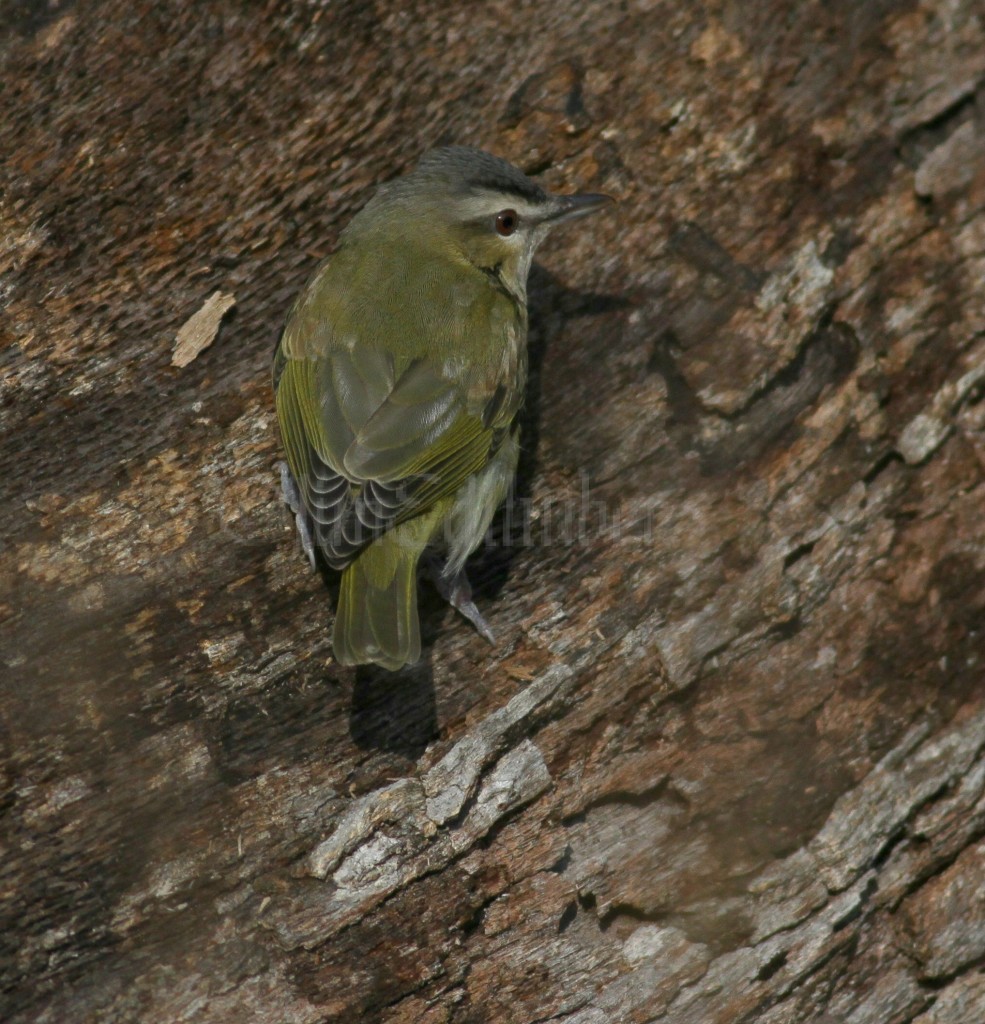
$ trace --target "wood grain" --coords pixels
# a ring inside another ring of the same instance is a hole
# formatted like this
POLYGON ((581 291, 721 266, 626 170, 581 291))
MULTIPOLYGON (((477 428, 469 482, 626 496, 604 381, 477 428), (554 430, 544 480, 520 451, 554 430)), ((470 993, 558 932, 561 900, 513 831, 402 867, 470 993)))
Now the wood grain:
POLYGON ((0 742, 0 1017, 9 1022, 664 1022, 668 1024, 960 1024, 985 1019, 985 759, 985 482, 985 23, 973 1, 556 3, 387 5, 103 0, 89 5, 1 3, 0 300, 3 304, 0 478, 0 742), (291 301, 375 183, 407 168, 426 146, 450 140, 492 148, 559 190, 609 191, 618 211, 551 238, 532 277, 532 370, 517 495, 472 569, 480 606, 500 641, 494 650, 422 587, 425 660, 401 674, 344 670, 330 660, 331 583, 308 571, 279 496, 268 358, 291 301), (210 346, 181 371, 169 365, 177 329, 215 291, 237 296, 210 346))

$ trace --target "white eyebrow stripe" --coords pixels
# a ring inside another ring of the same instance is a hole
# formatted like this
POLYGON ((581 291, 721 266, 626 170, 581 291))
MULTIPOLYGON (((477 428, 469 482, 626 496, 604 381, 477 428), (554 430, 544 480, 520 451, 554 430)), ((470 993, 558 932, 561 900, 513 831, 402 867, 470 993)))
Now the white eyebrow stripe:
POLYGON ((535 204, 515 195, 486 190, 457 200, 458 214, 462 220, 476 220, 488 217, 492 218, 503 209, 514 209, 522 220, 528 218, 535 218, 543 212, 543 205, 535 204))

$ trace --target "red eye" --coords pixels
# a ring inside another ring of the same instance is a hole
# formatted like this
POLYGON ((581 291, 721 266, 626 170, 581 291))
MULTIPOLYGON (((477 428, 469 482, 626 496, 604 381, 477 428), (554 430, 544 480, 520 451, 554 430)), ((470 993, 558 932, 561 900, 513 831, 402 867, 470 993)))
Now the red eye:
POLYGON ((519 217, 515 210, 511 209, 507 209, 497 213, 495 224, 496 230, 500 235, 505 237, 510 235, 515 231, 519 221, 519 217))

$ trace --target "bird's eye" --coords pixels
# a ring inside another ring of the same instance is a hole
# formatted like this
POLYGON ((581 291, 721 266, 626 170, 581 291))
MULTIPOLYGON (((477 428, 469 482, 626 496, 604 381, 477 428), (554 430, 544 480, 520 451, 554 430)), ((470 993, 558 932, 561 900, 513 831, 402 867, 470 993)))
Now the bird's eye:
POLYGON ((499 212, 496 217, 495 226, 497 232, 502 236, 507 237, 514 233, 519 223, 519 217, 516 211, 512 209, 507 209, 499 212))

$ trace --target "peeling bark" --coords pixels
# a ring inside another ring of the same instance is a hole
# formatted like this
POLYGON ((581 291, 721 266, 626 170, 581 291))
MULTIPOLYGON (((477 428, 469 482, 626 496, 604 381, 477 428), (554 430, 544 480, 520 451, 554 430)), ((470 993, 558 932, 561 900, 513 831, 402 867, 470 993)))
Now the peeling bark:
POLYGON ((985 459, 985 23, 972 0, 850 3, 425 5, 411 17, 384 5, 181 3, 1 6, 0 300, 4 303, 0 592, 2 767, 0 1017, 9 1022, 115 1021, 662 1022, 677 1024, 961 1024, 985 1019, 985 547, 982 542, 985 459), (492 649, 423 587, 424 662, 395 676, 332 663, 330 586, 308 570, 279 497, 268 357, 291 300, 371 187, 446 138, 482 145, 516 161, 556 189, 611 191, 620 213, 552 241, 532 277, 531 381, 517 494, 472 572, 499 645, 492 649), (236 300, 196 335, 194 361, 172 366, 174 339, 217 292, 236 300))

